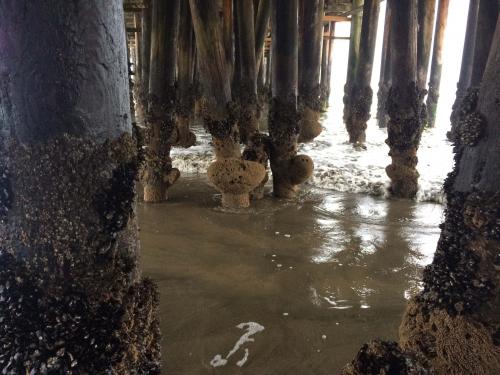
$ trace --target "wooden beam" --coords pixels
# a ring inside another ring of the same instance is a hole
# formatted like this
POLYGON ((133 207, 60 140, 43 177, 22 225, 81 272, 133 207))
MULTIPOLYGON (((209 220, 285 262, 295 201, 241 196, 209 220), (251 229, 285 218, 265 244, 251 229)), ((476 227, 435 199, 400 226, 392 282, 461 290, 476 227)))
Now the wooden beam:
POLYGON ((345 16, 330 15, 326 15, 323 17, 323 21, 326 22, 350 22, 352 18, 345 16))

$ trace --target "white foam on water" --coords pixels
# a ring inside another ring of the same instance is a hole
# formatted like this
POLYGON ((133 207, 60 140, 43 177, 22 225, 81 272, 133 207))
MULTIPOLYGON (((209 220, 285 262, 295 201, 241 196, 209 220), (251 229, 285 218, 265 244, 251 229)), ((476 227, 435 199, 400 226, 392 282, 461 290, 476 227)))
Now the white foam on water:
MULTIPOLYGON (((216 354, 209 364, 213 367, 219 367, 227 365, 229 358, 235 354, 241 347, 247 343, 250 343, 256 341, 250 336, 252 336, 264 330, 265 327, 255 322, 249 322, 245 323, 241 323, 235 327, 246 331, 238 340, 234 346, 229 352, 224 359, 221 354, 216 354)), ((243 358, 236 363, 237 366, 242 367, 247 361, 249 357, 249 352, 248 348, 244 348, 245 353, 243 358)))

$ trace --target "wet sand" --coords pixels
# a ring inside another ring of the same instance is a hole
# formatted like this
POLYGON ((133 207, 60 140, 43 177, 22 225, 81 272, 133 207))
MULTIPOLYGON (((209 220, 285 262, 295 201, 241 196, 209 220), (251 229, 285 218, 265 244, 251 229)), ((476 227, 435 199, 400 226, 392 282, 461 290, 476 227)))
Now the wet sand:
POLYGON ((321 190, 310 187, 293 203, 266 198, 247 211, 225 212, 218 208, 218 196, 202 177, 184 177, 171 189, 169 203, 154 205, 139 204, 138 210, 141 228, 142 265, 145 275, 152 277, 159 285, 161 296, 161 324, 163 339, 164 372, 170 374, 316 374, 337 374, 346 363, 351 360, 361 344, 373 338, 395 339, 401 315, 407 299, 417 291, 423 266, 431 261, 438 237, 443 207, 432 203, 389 200, 365 195, 321 190), (255 342, 246 342, 229 358, 224 366, 213 368, 211 362, 218 353, 224 359, 245 332, 235 326, 254 321, 265 328, 249 337, 255 342), (245 349, 249 349, 247 361, 240 368, 236 363, 245 358, 245 349))

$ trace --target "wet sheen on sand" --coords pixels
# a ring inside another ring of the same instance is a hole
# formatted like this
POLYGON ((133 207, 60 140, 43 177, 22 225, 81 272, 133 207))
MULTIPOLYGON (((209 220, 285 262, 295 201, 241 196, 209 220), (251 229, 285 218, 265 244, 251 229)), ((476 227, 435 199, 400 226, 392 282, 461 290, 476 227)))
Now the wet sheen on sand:
POLYGON ((138 209, 141 227, 142 265, 145 275, 151 277, 158 283, 161 295, 161 324, 163 339, 164 373, 179 374, 336 374, 355 355, 361 344, 376 337, 394 339, 406 301, 418 288, 423 266, 431 261, 439 233, 438 225, 442 218, 442 206, 430 203, 389 200, 362 195, 311 189, 303 192, 298 202, 289 203, 268 198, 254 203, 250 210, 230 213, 220 210, 216 191, 209 187, 203 177, 183 177, 169 192, 169 203, 153 205, 139 204, 138 209))

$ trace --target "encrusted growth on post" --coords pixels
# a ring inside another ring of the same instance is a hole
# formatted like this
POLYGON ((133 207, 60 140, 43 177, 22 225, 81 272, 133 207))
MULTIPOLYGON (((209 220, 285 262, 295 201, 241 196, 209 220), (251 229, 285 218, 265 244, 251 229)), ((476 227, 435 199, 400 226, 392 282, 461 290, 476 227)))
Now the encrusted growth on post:
POLYGON ((137 173, 136 146, 129 135, 125 135, 118 140, 101 144, 70 136, 64 136, 39 144, 21 143, 14 139, 4 139, 1 149, 1 158, 8 161, 8 182, 16 194, 10 203, 11 209, 0 227, 0 261, 3 266, 0 271, 0 345, 0 366, 10 373, 74 372, 103 373, 108 371, 123 374, 133 370, 146 373, 160 373, 159 325, 157 319, 158 297, 154 285, 147 280, 140 280, 137 268, 138 247, 136 238, 135 203, 134 185, 137 173))
POLYGON ((500 192, 498 186, 498 141, 497 122, 499 113, 500 87, 500 23, 498 23, 490 55, 477 101, 471 94, 469 110, 464 112, 460 125, 454 134, 455 167, 448 177, 444 185, 447 201, 446 217, 433 261, 424 271, 424 290, 409 304, 400 328, 401 343, 405 348, 423 353, 430 361, 438 373, 459 374, 496 374, 500 369, 500 352, 499 339, 500 319, 498 313, 500 306, 499 298, 500 292, 499 262, 500 246, 500 192))
POLYGON ((365 0, 363 8, 363 19, 361 29, 361 33, 359 59, 357 63, 352 84, 348 86, 349 91, 346 106, 350 106, 344 112, 344 118, 347 130, 349 134, 349 141, 356 145, 362 145, 366 140, 366 134, 367 122, 370 118, 370 113, 372 102, 373 92, 370 86, 371 80, 376 38, 380 4, 379 0, 365 0))

